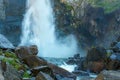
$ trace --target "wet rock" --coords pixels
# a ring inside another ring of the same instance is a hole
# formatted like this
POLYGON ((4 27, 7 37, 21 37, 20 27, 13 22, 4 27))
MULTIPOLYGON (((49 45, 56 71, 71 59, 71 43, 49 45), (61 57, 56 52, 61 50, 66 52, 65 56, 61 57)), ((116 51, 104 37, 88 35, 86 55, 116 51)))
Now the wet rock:
POLYGON ((120 50, 120 42, 117 42, 115 46, 113 47, 112 48, 112 49, 114 52, 118 52, 119 54, 120 50))
POLYGON ((81 70, 86 71, 87 69, 87 62, 85 57, 80 57, 82 58, 78 61, 80 62, 77 62, 77 68, 76 66, 75 71, 77 70, 81 70))
POLYGON ((57 76, 58 75, 63 77, 61 78, 70 78, 72 80, 76 80, 76 76, 73 74, 57 66, 50 63, 48 63, 48 67, 50 67, 53 71, 53 73, 57 76))
POLYGON ((88 76, 87 77, 83 77, 78 80, 94 80, 96 79, 88 76))
POLYGON ((107 70, 103 71, 98 75, 99 76, 95 79, 98 80, 119 80, 120 78, 120 72, 118 71, 105 71, 107 70))
POLYGON ((87 62, 87 66, 89 70, 93 72, 98 73, 104 69, 105 67, 105 65, 107 57, 107 53, 105 49, 106 48, 100 47, 95 47, 97 48, 93 48, 89 50, 86 58, 87 62))
POLYGON ((117 43, 118 42, 112 42, 110 45, 110 47, 114 47, 117 43))
POLYGON ((120 42, 120 35, 117 39, 117 42, 120 42))
POLYGON ((102 71, 103 70, 105 65, 104 66, 104 62, 99 62, 93 61, 95 62, 89 62, 88 65, 88 69, 92 72, 98 73, 102 71))
POLYGON ((5 37, 1 34, 0 35, 0 48, 9 48, 14 49, 14 47, 10 41, 5 37))
POLYGON ((76 59, 80 59, 80 54, 75 54, 74 57, 76 59))
POLYGON ((54 80, 51 76, 45 73, 41 72, 40 71, 38 75, 37 75, 35 80, 54 80))
POLYGON ((57 80, 74 80, 76 79, 65 77, 64 77, 60 75, 56 75, 57 80))
POLYGON ((40 66, 46 66, 47 64, 47 62, 46 61, 41 59, 38 57, 34 55, 30 55, 30 56, 25 57, 23 60, 24 63, 28 65, 28 67, 32 68, 30 69, 40 66))
POLYGON ((71 72, 75 74, 78 76, 89 76, 89 73, 84 71, 78 70, 71 72))
POLYGON ((120 53, 113 53, 112 55, 111 53, 110 59, 113 60, 119 60, 120 62, 120 53))
POLYGON ((110 70, 120 70, 120 61, 118 60, 110 60, 107 65, 107 69, 110 70))
POLYGON ((66 62, 66 63, 71 65, 76 64, 76 65, 80 63, 81 60, 80 55, 81 54, 76 54, 72 57, 69 57, 67 61, 66 62))
POLYGON ((31 70, 33 76, 36 76, 40 71, 50 75, 54 80, 55 78, 55 77, 53 73, 52 69, 47 66, 38 66, 40 67, 36 67, 31 70))
POLYGON ((91 61, 104 61, 107 57, 107 53, 105 49, 106 48, 100 47, 95 47, 97 48, 92 48, 88 51, 87 56, 86 58, 88 62, 91 61))

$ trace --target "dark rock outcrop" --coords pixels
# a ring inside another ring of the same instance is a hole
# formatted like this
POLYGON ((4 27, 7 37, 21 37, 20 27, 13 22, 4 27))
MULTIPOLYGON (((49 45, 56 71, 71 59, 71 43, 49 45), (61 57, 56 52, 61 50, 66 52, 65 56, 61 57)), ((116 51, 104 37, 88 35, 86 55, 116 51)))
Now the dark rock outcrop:
MULTIPOLYGON (((56 30, 57 36, 63 36, 71 34, 74 34, 77 38, 79 46, 80 46, 85 49, 87 49, 91 47, 92 46, 101 46, 109 47, 110 43, 118 37, 120 33, 120 21, 119 19, 120 9, 118 8, 109 13, 106 13, 103 7, 94 7, 90 4, 88 4, 88 1, 84 0, 57 0, 53 0, 54 2, 54 9, 56 20, 57 29, 56 30)), ((92 0, 93 2, 96 0, 92 0)), ((98 3, 101 1, 97 1, 98 3)))
POLYGON ((106 59, 107 57, 107 53, 105 48, 101 47, 96 47, 94 48, 90 48, 92 49, 88 50, 87 57, 86 56, 87 61, 102 61, 106 59))

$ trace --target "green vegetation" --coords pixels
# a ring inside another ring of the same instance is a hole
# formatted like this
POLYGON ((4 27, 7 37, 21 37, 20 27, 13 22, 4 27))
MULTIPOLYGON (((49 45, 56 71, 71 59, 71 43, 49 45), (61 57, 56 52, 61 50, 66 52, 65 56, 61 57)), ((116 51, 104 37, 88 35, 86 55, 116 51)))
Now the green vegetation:
POLYGON ((6 57, 2 59, 2 61, 7 63, 11 65, 16 69, 19 70, 22 66, 18 61, 17 59, 10 58, 6 58, 6 57))
POLYGON ((91 6, 98 7, 103 7, 105 11, 105 13, 109 13, 115 10, 120 8, 120 0, 87 0, 88 2, 89 3, 93 5, 91 6))
POLYGON ((3 55, 3 52, 1 48, 0 51, 0 55, 3 55))
POLYGON ((74 10, 72 6, 68 4, 64 5, 66 6, 67 10, 74 10))
POLYGON ((0 60, 2 60, 2 61, 7 63, 13 66, 16 70, 25 69, 25 65, 24 65, 21 63, 20 62, 15 53, 14 53, 10 51, 5 50, 7 51, 3 51, 1 48, 0 50, 0 60))
POLYGON ((0 49, 0 60, 7 63, 8 64, 12 65, 15 69, 19 71, 20 70, 24 70, 25 71, 23 75, 23 78, 31 78, 30 74, 26 71, 27 67, 27 65, 21 63, 17 57, 15 53, 11 52, 12 51, 4 50, 0 49))
POLYGON ((23 78, 31 78, 30 74, 26 71, 25 71, 23 75, 23 78))
POLYGON ((17 57, 14 53, 9 51, 5 51, 4 53, 5 57, 7 57, 10 58, 8 57, 13 58, 17 58, 17 57))

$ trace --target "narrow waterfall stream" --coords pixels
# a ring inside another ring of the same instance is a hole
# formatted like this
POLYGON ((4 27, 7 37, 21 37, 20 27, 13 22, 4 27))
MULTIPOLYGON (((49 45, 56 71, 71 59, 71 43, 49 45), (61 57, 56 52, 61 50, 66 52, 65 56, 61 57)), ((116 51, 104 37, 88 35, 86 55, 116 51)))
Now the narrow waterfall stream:
POLYGON ((54 15, 51 4, 51 0, 27 0, 26 13, 25 13, 23 22, 22 27, 22 33, 20 46, 26 45, 24 46, 31 45, 37 45, 39 52, 38 56, 45 57, 69 57, 75 54, 76 52, 77 54, 77 43, 74 36, 72 35, 68 36, 64 39, 62 41, 57 39, 56 40, 55 30, 55 26, 54 21, 55 23, 54 16, 54 15))

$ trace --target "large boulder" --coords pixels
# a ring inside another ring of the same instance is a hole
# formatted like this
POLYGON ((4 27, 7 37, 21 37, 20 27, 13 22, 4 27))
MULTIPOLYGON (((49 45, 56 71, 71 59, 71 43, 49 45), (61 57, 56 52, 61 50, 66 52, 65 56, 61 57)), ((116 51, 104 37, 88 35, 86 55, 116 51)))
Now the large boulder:
POLYGON ((19 47, 18 46, 15 50, 15 54, 16 54, 18 58, 22 60, 23 59, 31 54, 30 50, 27 48, 29 47, 23 46, 19 47))
POLYGON ((107 53, 105 49, 106 48, 100 47, 95 47, 97 48, 92 48, 88 51, 86 59, 87 61, 87 65, 89 70, 94 72, 98 73, 104 69, 105 67, 106 62, 107 58, 107 53))
POLYGON ((16 54, 19 59, 21 59, 21 60, 30 55, 37 55, 38 51, 37 46, 36 45, 32 45, 28 47, 26 46, 21 46, 16 48, 15 51, 16 54))
POLYGON ((97 47, 93 48, 92 47, 89 51, 88 49, 87 58, 86 56, 87 61, 104 61, 107 57, 107 53, 105 48, 101 47, 97 47))
POLYGON ((48 62, 48 67, 50 67, 53 71, 53 72, 57 78, 58 80, 62 80, 63 79, 63 80, 65 79, 64 78, 68 78, 66 79, 65 80, 70 80, 68 79, 72 80, 76 80, 76 76, 72 73, 68 72, 68 71, 57 66, 53 64, 49 63, 48 62))

